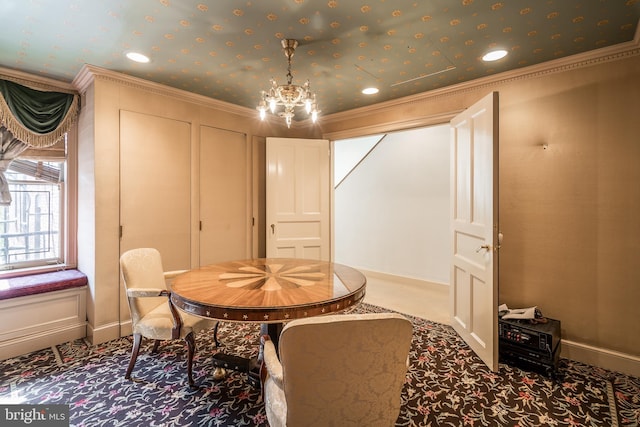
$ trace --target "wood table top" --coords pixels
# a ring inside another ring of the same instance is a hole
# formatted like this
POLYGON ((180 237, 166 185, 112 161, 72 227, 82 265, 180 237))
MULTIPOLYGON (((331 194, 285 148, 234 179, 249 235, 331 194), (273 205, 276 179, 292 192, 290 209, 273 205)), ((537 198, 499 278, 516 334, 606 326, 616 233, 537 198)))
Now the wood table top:
POLYGON ((171 284, 171 300, 177 307, 190 314, 227 321, 274 323, 342 311, 357 304, 365 297, 366 279, 362 273, 350 267, 330 262, 314 260, 283 258, 261 258, 227 262, 205 266, 178 275, 171 284))

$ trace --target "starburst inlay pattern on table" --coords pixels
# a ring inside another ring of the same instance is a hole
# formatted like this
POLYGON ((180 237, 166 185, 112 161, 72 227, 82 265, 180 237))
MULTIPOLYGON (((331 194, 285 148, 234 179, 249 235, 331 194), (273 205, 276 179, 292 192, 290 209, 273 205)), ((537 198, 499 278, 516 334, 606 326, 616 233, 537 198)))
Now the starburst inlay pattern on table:
POLYGON ((263 265, 264 269, 252 266, 242 266, 233 271, 226 272, 219 275, 219 279, 225 283, 227 287, 237 288, 260 289, 264 291, 275 291, 286 288, 296 288, 312 286, 324 279, 326 275, 321 270, 318 265, 294 265, 290 266, 285 263, 272 263, 263 265))

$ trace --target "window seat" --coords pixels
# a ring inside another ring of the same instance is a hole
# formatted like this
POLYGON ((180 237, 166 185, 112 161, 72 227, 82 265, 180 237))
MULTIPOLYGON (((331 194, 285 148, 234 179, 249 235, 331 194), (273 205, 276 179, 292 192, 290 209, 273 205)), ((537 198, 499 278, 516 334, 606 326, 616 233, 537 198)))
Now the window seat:
POLYGON ((77 339, 86 337, 86 306, 88 277, 78 270, 66 270, 0 280, 0 360, 42 349, 77 339))
POLYGON ((88 282, 86 275, 77 270, 66 270, 32 275, 0 280, 0 300, 61 290, 79 287, 86 286, 88 282))

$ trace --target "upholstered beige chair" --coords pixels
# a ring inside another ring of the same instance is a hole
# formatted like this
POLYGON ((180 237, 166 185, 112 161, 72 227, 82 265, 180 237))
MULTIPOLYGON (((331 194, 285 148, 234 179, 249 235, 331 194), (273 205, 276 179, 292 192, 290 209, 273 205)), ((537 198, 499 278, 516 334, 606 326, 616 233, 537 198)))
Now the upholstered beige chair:
POLYGON ((164 272, 160 252, 152 248, 139 248, 125 252, 120 259, 121 269, 131 315, 133 335, 133 349, 125 377, 129 380, 137 358, 143 337, 155 340, 152 352, 156 353, 159 342, 163 340, 184 339, 188 349, 187 370, 188 383, 191 387, 195 387, 192 375, 193 356, 196 349, 194 334, 201 330, 215 327, 214 336, 217 345, 217 322, 180 312, 170 302, 170 293, 165 282, 183 271, 164 272))
POLYGON ((399 416, 401 405, 401 394, 407 370, 412 334, 412 323, 403 316, 392 313, 375 314, 351 314, 323 316, 290 321, 280 333, 278 351, 268 335, 263 335, 263 391, 267 417, 271 427, 350 426, 393 426, 399 416))

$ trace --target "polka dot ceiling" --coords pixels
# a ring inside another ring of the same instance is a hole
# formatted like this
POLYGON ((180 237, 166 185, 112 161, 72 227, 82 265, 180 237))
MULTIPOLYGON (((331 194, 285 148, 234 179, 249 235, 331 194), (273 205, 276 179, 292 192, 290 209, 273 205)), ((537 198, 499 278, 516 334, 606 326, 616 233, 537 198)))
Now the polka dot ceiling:
POLYGON ((3 24, 0 28, 0 66, 71 82, 85 63, 94 65, 250 108, 258 104, 260 91, 268 88, 270 77, 283 84, 286 80, 287 65, 281 44, 281 39, 296 39, 300 43, 292 60, 294 83, 301 84, 309 78, 323 115, 347 110, 447 86, 510 70, 633 40, 640 17, 640 0, 517 0, 511 1, 455 0, 64 0, 3 0, 0 5, 3 24), (507 49, 509 55, 490 64, 481 60, 482 55, 495 48, 507 49), (130 51, 143 53, 152 59, 147 64, 134 63, 124 56, 130 51), (380 91, 374 95, 362 95, 361 89, 375 85, 380 91))

